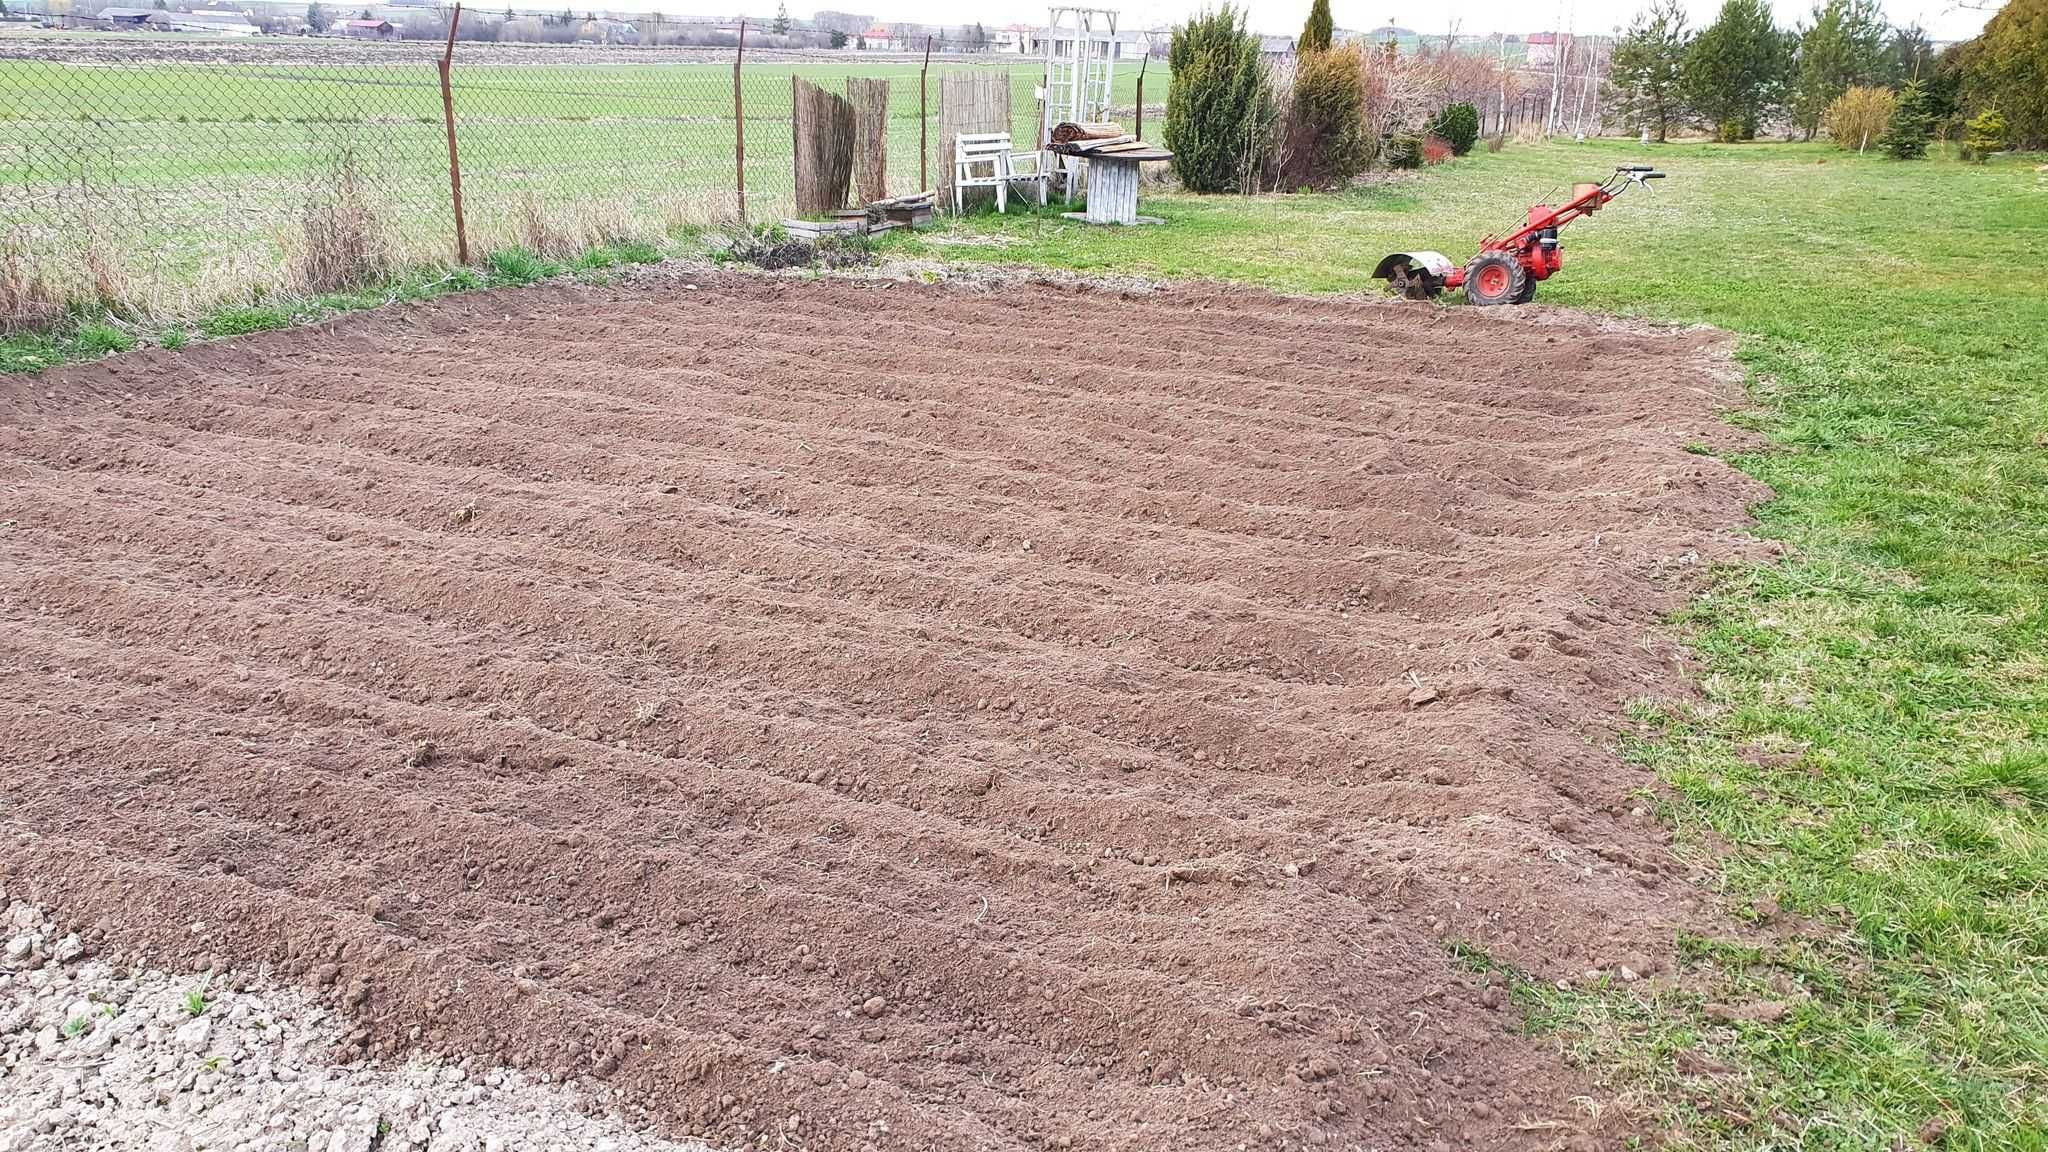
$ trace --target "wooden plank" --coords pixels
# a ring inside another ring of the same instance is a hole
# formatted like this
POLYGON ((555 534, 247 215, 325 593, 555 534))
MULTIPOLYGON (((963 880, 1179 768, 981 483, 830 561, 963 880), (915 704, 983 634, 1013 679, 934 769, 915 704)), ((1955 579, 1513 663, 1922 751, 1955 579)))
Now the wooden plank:
POLYGON ((1087 155, 1108 149, 1112 149, 1137 143, 1137 138, 1128 134, 1114 137, 1097 139, 1079 140, 1064 144, 1055 145, 1053 150, 1074 155, 1087 155))

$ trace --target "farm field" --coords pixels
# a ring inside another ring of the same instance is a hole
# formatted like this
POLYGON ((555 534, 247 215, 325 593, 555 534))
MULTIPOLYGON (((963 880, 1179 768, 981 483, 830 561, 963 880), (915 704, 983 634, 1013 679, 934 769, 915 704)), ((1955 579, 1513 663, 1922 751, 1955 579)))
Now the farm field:
MULTIPOLYGON (((1671 174, 1653 196, 1630 195, 1565 233, 1565 273, 1543 284, 1537 300, 1737 332, 1752 405, 1729 415, 1766 443, 1728 458, 1777 493, 1757 510, 1759 533, 1787 549, 1779 563, 1727 571, 1676 623, 1701 656, 1705 703, 1644 698, 1631 711, 1645 727, 1628 752, 1670 787, 1658 809, 1735 914, 1784 934, 1769 946, 1714 932, 1686 943, 1690 989, 1562 993, 1538 980, 1518 985, 1537 1023, 1668 1124, 1679 1147, 2042 1149, 2048 1128, 2048 679, 2048 254, 2048 156, 2002 156, 1985 165, 1856 157, 1823 145, 1598 144, 1511 147, 1355 194, 1256 198, 1149 196, 1145 208, 1168 224, 1139 232, 1096 231, 1040 219, 974 218, 970 231, 904 245, 905 254, 1128 274, 1218 277, 1303 292, 1371 292, 1370 267, 1385 252, 1425 246, 1459 256, 1548 191, 1627 162, 1652 161, 1671 174), (1730 1003, 1769 1002, 1771 1020, 1730 1014, 1730 1003)), ((1522 347, 1503 340, 1490 353, 1511 364, 1522 347)))
MULTIPOLYGON (((262 289, 297 243, 305 208, 347 176, 364 194, 393 253, 409 263, 452 260, 454 228, 435 44, 272 40, 233 45, 111 35, 80 40, 0 34, 0 237, 65 270, 108 262, 164 315, 184 314, 237 283, 262 289)), ((459 43, 451 75, 470 235, 478 251, 602 238, 656 241, 736 215, 737 138, 731 51, 592 49, 585 65, 569 50, 459 43)), ((939 181, 939 77, 951 71, 996 69, 1012 73, 1012 135, 1027 140, 1038 131, 1037 65, 987 55, 935 57, 922 111, 914 56, 821 63, 814 54, 751 53, 741 79, 749 215, 771 219, 792 209, 791 76, 838 88, 852 75, 890 80, 889 188, 900 195, 939 181), (929 158, 920 169, 920 126, 929 158)), ((1147 70, 1147 104, 1164 102, 1168 75, 1163 65, 1147 70)), ((1136 63, 1115 85, 1118 100, 1136 100, 1136 63)))
POLYGON ((1739 531, 1761 488, 1696 447, 1736 443, 1714 412, 1735 399, 1722 336, 1555 315, 1520 318, 1209 288, 1131 294, 1030 284, 975 289, 690 273, 632 286, 552 286, 366 312, 313 327, 0 381, 0 735, 13 750, 0 859, 6 892, 165 958, 268 966, 350 1004, 357 1052, 464 1050, 616 1087, 662 1125, 729 1147, 782 1137, 810 1147, 1082 1147, 1336 1146, 1538 1148, 1635 1131, 1630 1113, 1581 1106, 1599 1087, 1548 1042, 1519 1035, 1504 977, 1468 965, 1479 952, 1548 979, 1672 970, 1675 938, 1719 923, 1637 798, 1653 777, 1601 744, 1632 696, 1683 691, 1676 648, 1655 627, 1713 563, 1760 555, 1739 531), (1098 357, 1076 347, 1104 314, 1145 335, 1143 356, 1098 357), (1502 340, 1528 345, 1512 364, 1484 351, 1502 340))

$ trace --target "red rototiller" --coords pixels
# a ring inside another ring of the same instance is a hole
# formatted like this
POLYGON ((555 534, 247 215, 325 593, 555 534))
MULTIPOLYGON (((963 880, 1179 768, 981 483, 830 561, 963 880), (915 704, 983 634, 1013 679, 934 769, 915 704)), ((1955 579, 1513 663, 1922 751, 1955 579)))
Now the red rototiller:
POLYGON ((1479 253, 1461 267, 1434 250, 1388 254, 1376 267, 1373 277, 1387 280, 1393 293, 1412 299, 1432 299, 1448 288, 1463 288, 1469 302, 1476 305, 1521 304, 1533 299, 1538 283, 1562 269, 1562 253, 1558 232, 1563 226, 1600 208, 1631 184, 1649 188, 1647 181, 1665 178, 1665 174, 1646 165, 1622 165, 1605 182, 1574 184, 1570 201, 1558 207, 1538 203, 1530 208, 1523 226, 1503 238, 1490 234, 1481 240, 1479 253))

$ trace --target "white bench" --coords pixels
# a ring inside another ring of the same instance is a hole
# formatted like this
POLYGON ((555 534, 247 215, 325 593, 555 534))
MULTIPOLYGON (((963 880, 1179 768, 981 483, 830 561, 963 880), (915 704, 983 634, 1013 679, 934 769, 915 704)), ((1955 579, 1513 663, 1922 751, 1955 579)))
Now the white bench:
POLYGON ((957 135, 953 190, 956 215, 963 210, 965 188, 994 187, 998 212, 1006 212, 1008 187, 1018 182, 1037 185, 1038 204, 1047 204, 1047 185, 1052 175, 1045 170, 1041 152, 1013 152, 1009 133, 979 133, 957 135))

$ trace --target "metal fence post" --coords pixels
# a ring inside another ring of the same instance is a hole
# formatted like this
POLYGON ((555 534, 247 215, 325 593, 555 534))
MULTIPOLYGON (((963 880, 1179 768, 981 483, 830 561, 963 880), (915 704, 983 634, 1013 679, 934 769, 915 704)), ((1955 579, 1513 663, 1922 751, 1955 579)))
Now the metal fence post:
POLYGON ((1144 80, 1146 68, 1149 64, 1149 47, 1146 54, 1141 63, 1141 69, 1136 84, 1135 125, 1133 135, 1142 142, 1143 136, 1144 112, 1144 80))
POLYGON ((735 117, 735 135, 736 182, 738 217, 743 226, 747 220, 746 197, 744 173, 745 162, 742 81, 745 24, 743 20, 739 24, 733 74, 733 94, 735 117))
POLYGON ((438 62, 438 68, 443 106, 457 247, 458 262, 466 266, 469 262, 455 121, 452 100, 451 73, 452 53, 461 13, 461 5, 457 2, 452 12, 444 53, 438 62))
POLYGON ((929 56, 932 38, 927 35, 924 53, 924 61, 920 73, 920 173, 919 188, 920 192, 929 190, 928 167, 929 152, 928 145, 928 116, 926 75, 929 67, 929 56))

